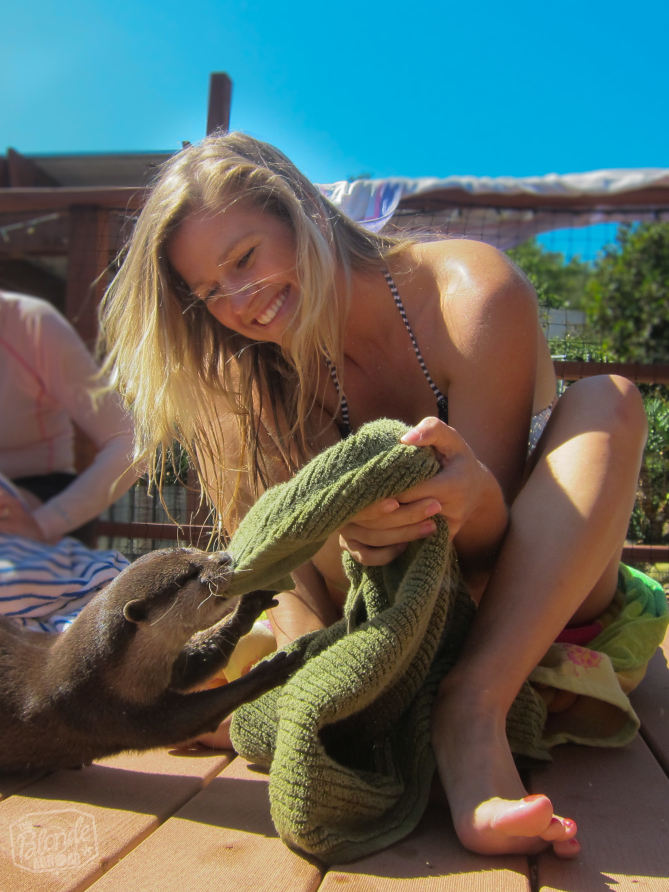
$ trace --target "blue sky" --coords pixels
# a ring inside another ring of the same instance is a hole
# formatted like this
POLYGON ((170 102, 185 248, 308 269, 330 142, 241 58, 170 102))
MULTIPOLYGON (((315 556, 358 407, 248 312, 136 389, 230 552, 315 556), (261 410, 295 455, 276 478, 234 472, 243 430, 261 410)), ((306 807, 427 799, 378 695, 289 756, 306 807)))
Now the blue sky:
POLYGON ((234 79, 232 125, 279 145, 314 181, 327 182, 366 172, 378 177, 464 174, 523 175, 579 171, 607 167, 669 167, 669 81, 666 40, 669 18, 667 0, 634 4, 599 0, 494 4, 490 2, 341 0, 333 4, 257 0, 101 1, 95 0, 25 0, 5 6, 0 33, 0 153, 9 145, 25 153, 131 151, 171 149, 204 136, 209 72, 223 69, 234 79))

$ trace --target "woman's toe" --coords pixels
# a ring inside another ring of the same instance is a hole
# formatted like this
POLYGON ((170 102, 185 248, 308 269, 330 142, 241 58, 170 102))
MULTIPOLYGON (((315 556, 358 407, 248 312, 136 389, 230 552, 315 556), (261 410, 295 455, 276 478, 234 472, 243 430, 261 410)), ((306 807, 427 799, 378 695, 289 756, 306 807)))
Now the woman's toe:
POLYGON ((581 848, 580 843, 574 838, 567 839, 553 842, 553 849, 556 856, 565 859, 575 858, 579 853, 581 848))

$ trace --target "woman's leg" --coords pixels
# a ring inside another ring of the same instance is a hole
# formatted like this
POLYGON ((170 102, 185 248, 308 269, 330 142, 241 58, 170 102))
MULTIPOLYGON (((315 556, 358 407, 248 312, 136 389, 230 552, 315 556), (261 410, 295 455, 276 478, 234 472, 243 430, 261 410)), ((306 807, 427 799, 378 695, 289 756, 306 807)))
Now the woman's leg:
POLYGON ((485 853, 538 851, 552 841, 557 855, 576 855, 578 844, 569 841, 576 831, 573 822, 555 818, 550 801, 543 795, 523 801, 526 794, 514 764, 505 733, 505 717, 522 684, 568 621, 586 622, 597 617, 610 602, 616 588, 618 564, 633 504, 646 434, 646 422, 641 396, 627 379, 606 376, 574 383, 559 401, 542 438, 535 466, 512 508, 509 531, 459 661, 442 684, 433 717, 433 741, 439 769, 459 837, 465 846, 485 853))

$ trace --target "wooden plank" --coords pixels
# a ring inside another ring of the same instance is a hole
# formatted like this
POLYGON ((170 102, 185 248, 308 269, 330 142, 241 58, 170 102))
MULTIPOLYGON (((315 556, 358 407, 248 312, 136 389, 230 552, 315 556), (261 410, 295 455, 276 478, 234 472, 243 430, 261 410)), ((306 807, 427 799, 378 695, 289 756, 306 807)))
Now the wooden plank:
POLYGON ((230 761, 230 755, 158 750, 142 754, 128 754, 104 760, 79 771, 58 771, 0 803, 0 875, 4 888, 17 892, 78 892, 85 889, 193 796, 230 761))
POLYGON ((98 521, 97 532, 99 536, 122 537, 132 539, 163 540, 173 540, 202 546, 208 541, 212 528, 195 525, 185 524, 177 526, 176 524, 150 523, 128 521, 104 521, 98 521))
POLYGON ((646 676, 637 690, 632 693, 631 701, 642 723, 641 734, 665 772, 669 773, 669 637, 662 648, 658 650, 650 662, 646 676))
POLYGON ((459 188, 438 189, 428 192, 408 196, 400 200, 399 209, 406 209, 432 211, 444 210, 451 207, 460 208, 468 207, 526 209, 546 212, 555 211, 584 211, 602 209, 624 210, 629 213, 655 210, 660 212, 669 210, 669 189, 665 186, 653 186, 626 192, 568 195, 543 195, 537 192, 512 193, 496 192, 472 192, 459 188))
MULTIPOLYGON (((120 537, 131 539, 164 540, 174 540, 204 547, 212 531, 212 527, 208 525, 180 524, 147 523, 135 521, 114 521, 104 520, 98 521, 97 534, 101 536, 120 537)), ((633 561, 650 563, 669 561, 669 546, 661 545, 650 546, 644 545, 627 545, 623 550, 622 560, 629 562, 633 561)))
MULTIPOLYGON (((63 256, 69 253, 70 228, 69 207, 63 207, 58 209, 44 212, 16 212, 0 214, 0 257, 29 257, 33 255, 63 256)), ((111 254, 116 255, 127 241, 132 232, 137 214, 137 211, 110 208, 109 239, 111 254)))
POLYGON ((24 156, 10 147, 7 151, 8 187, 48 187, 59 186, 58 182, 41 168, 32 160, 24 156))
POLYGON ((669 383, 669 364, 648 364, 611 362, 561 361, 555 360, 553 364, 556 376, 560 379, 572 381, 600 375, 619 375, 639 383, 669 383))
POLYGON ((557 812, 576 820, 579 829, 578 838, 582 846, 581 854, 572 861, 559 860, 550 852, 541 854, 537 859, 538 892, 606 892, 609 888, 621 892, 636 892, 641 889, 656 892, 669 890, 669 781, 641 738, 637 737, 628 747, 609 749, 569 746, 558 747, 553 751, 554 762, 546 768, 532 769, 531 792, 544 792, 551 797, 557 812))
POLYGON ((117 892, 122 889, 138 892, 216 892, 313 892, 319 886, 322 870, 318 865, 285 846, 277 836, 270 817, 266 774, 259 772, 239 757, 203 791, 190 801, 137 849, 94 885, 93 892, 117 892))
POLYGON ((48 255, 66 254, 69 236, 69 220, 67 211, 64 209, 40 214, 0 214, 0 256, 21 257, 27 254, 48 255))
POLYGON ((106 275, 109 263, 108 214, 106 210, 95 207, 79 207, 71 209, 66 306, 66 316, 75 327, 84 341, 92 347, 96 341, 98 330, 98 307, 106 285, 106 275))
POLYGON ((665 545, 660 545, 628 544, 623 548, 622 557, 621 559, 625 562, 654 563, 664 563, 669 561, 669 546, 665 545))
POLYGON ((45 776, 46 772, 20 774, 6 774, 0 775, 0 801, 35 783, 45 776))
POLYGON ((219 72, 210 74, 210 80, 207 125, 207 136, 217 131, 227 133, 229 129, 232 89, 232 81, 226 73, 219 72))
POLYGON ((0 212, 62 210, 75 206, 94 206, 126 210, 133 210, 141 207, 145 197, 145 189, 141 187, 110 186, 104 187, 38 187, 0 188, 0 212))
POLYGON ((458 841, 447 809, 431 803, 416 830, 403 840, 385 850, 351 864, 330 868, 318 892, 334 892, 343 888, 348 892, 530 892, 527 858, 519 856, 481 856, 468 851, 458 841))

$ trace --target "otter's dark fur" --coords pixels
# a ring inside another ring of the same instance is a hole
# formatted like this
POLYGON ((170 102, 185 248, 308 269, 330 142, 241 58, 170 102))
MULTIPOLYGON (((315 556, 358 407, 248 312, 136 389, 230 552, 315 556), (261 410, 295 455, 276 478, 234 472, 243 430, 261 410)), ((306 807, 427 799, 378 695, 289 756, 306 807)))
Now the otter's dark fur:
POLYGON ((234 682, 209 690, 187 693, 225 666, 240 637, 248 632, 262 611, 276 603, 271 592, 259 591, 232 598, 225 598, 231 559, 224 553, 208 554, 195 549, 170 549, 145 555, 129 567, 87 605, 71 626, 59 634, 28 631, 6 618, 0 618, 0 771, 78 766, 124 750, 144 750, 174 744, 215 729, 221 720, 237 707, 283 682, 296 667, 298 656, 280 653, 234 682))

